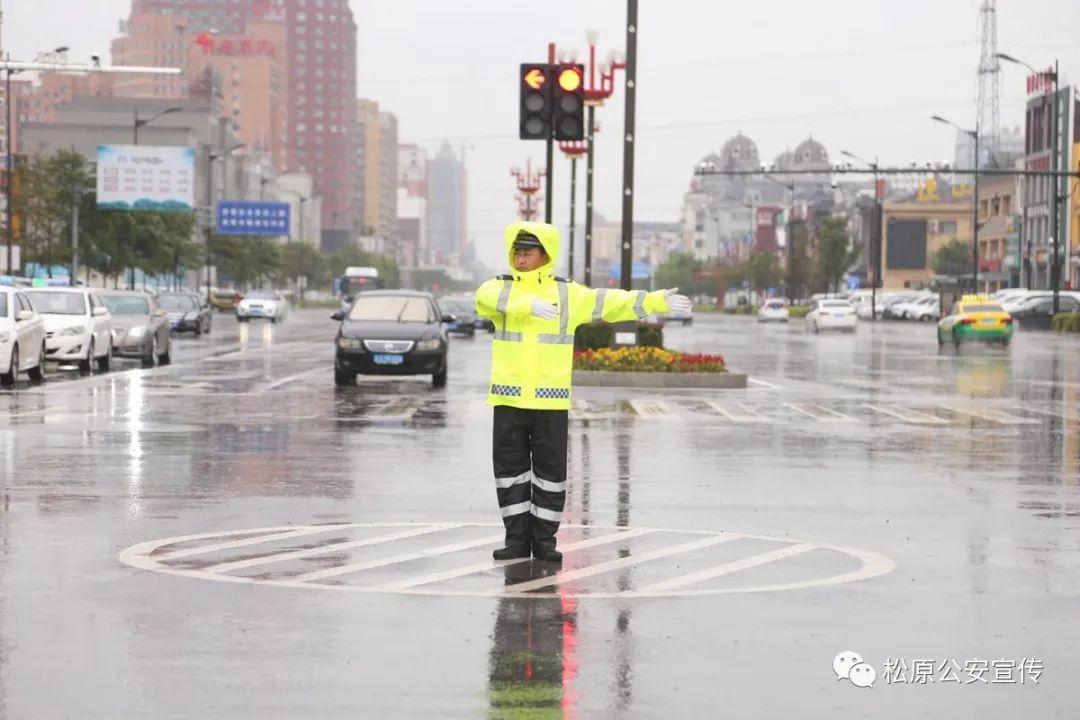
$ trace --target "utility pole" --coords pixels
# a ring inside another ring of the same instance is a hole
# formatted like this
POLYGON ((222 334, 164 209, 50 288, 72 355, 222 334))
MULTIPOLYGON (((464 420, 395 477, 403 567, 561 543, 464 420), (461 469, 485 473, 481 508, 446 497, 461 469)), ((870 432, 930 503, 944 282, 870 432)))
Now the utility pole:
POLYGON ((624 132, 624 154, 622 220, 621 284, 622 290, 630 290, 632 285, 633 233, 633 211, 636 85, 638 0, 628 0, 627 8, 626 61, 626 90, 624 132))
MULTIPOLYGON (((1051 230, 1053 237, 1053 263, 1051 267, 1051 279, 1053 295, 1052 310, 1054 314, 1060 313, 1060 299, 1059 295, 1061 283, 1059 196, 1061 180, 1055 173, 1051 179, 1051 211, 1052 217, 1051 230)), ((1053 74, 1052 115, 1052 147, 1051 170, 1055 172, 1059 169, 1059 132, 1060 128, 1059 117, 1059 65, 1056 59, 1053 74)))
MULTIPOLYGON (((554 150, 554 127, 552 131, 547 133, 546 144, 546 166, 547 171, 545 179, 545 223, 552 224, 553 202, 553 180, 554 174, 553 170, 554 150)), ((549 67, 553 66, 556 60, 556 51, 554 43, 548 43, 548 63, 549 67)))

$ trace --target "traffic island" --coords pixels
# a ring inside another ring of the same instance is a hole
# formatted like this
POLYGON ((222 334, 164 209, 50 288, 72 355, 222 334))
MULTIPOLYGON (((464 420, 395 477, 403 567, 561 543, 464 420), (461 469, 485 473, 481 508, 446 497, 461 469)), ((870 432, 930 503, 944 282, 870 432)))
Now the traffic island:
POLYGON ((747 387, 748 379, 746 374, 728 372, 723 357, 718 355, 682 353, 655 347, 634 347, 630 348, 587 350, 574 354, 573 384, 577 386, 606 386, 610 387, 742 389, 747 387))

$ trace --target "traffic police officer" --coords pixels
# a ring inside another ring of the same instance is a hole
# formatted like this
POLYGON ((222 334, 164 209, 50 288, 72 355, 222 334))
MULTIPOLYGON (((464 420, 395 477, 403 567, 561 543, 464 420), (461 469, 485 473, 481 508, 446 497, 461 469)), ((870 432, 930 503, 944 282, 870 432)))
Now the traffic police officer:
POLYGON ((560 243, 558 231, 552 224, 519 221, 506 227, 504 240, 512 273, 485 282, 476 292, 477 315, 491 319, 495 325, 488 404, 494 406, 493 433, 493 463, 498 499, 505 528, 505 547, 493 552, 496 560, 530 557, 555 562, 562 560, 555 539, 565 501, 568 429, 575 328, 586 322, 644 320, 649 314, 690 310, 690 300, 672 290, 651 292, 588 288, 555 276, 553 270, 560 243))

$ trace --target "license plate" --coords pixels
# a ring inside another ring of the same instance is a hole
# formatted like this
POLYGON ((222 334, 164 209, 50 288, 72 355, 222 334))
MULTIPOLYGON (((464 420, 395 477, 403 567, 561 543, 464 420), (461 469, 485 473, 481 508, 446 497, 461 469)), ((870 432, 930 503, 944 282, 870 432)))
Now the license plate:
POLYGON ((996 319, 988 318, 984 318, 980 320, 982 324, 987 325, 996 324, 997 320, 996 319))
POLYGON ((452 330, 460 328, 458 323, 449 323, 448 325, 448 329, 452 330))
POLYGON ((398 365, 403 364, 404 359, 402 355, 388 354, 375 354, 373 357, 374 363, 382 365, 398 365))

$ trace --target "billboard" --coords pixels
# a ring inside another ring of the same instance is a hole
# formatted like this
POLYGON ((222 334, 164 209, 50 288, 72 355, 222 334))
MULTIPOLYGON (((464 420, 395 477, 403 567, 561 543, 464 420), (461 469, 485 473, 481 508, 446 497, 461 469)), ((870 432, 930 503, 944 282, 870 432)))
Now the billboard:
POLYGON ((217 204, 216 232, 220 234, 235 235, 286 236, 290 235, 290 204, 277 202, 222 201, 217 204))
POLYGON ((926 219, 903 220, 890 218, 888 222, 888 233, 886 239, 886 268, 892 270, 921 270, 927 267, 927 240, 928 224, 926 219))
POLYGON ((97 204, 100 209, 111 210, 194 211, 195 148, 183 146, 99 145, 97 155, 97 204))

